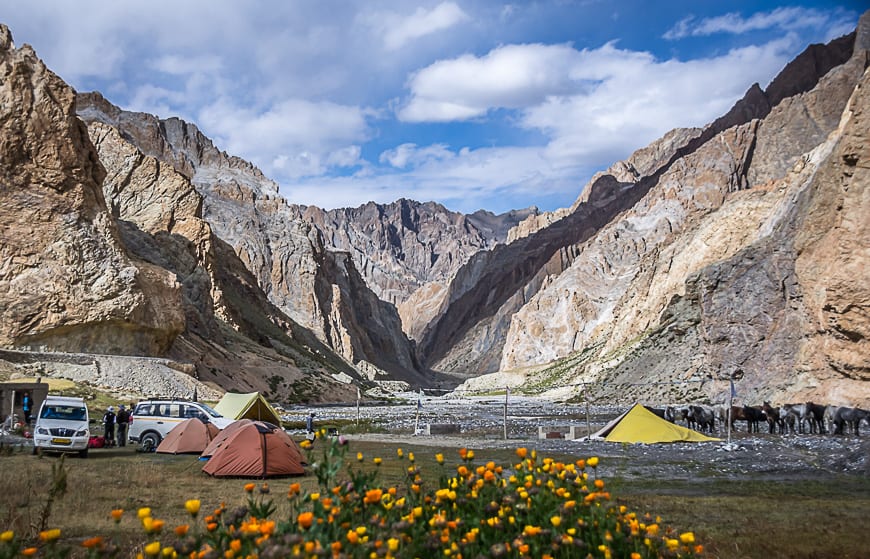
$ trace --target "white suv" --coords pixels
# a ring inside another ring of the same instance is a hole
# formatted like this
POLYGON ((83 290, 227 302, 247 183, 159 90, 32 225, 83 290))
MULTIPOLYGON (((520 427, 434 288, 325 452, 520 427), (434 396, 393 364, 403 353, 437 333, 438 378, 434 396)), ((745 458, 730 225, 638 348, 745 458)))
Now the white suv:
POLYGON ((76 452, 82 457, 87 457, 90 434, 88 410, 83 398, 55 396, 48 395, 42 404, 37 418, 33 437, 34 447, 33 451, 76 452))
POLYGON ((174 427, 186 419, 197 418, 210 422, 222 429, 235 420, 223 417, 212 408, 202 403, 182 400, 146 400, 138 403, 132 412, 128 432, 128 438, 131 443, 140 443, 145 447, 152 449, 156 448, 163 439, 174 427))

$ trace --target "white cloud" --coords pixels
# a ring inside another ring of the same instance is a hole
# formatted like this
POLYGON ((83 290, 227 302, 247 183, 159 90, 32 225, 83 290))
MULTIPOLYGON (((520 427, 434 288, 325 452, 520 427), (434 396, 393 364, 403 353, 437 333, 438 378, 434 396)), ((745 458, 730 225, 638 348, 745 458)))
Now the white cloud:
POLYGON ((213 74, 217 73, 222 69, 223 65, 221 58, 213 55, 193 56, 187 56, 179 54, 168 54, 151 61, 149 65, 156 70, 170 74, 177 75, 202 74, 213 74))
POLYGON ((260 110, 239 106, 228 100, 219 101, 204 108, 199 114, 197 120, 217 137, 217 143, 228 152, 239 155, 254 162, 268 174, 274 172, 277 179, 289 179, 325 173, 331 167, 353 166, 358 162, 361 151, 358 142, 364 141, 369 133, 365 109, 327 102, 313 102, 301 99, 288 99, 260 110))
POLYGON ((399 113, 401 118, 411 121, 445 121, 479 117, 494 109, 517 109, 516 122, 522 127, 541 131, 549 140, 546 149, 548 161, 577 161, 587 165, 592 161, 607 161, 606 156, 623 156, 677 126, 702 126, 727 111, 754 81, 765 84, 787 61, 795 46, 794 38, 788 37, 759 46, 736 49, 720 56, 686 62, 674 59, 662 61, 647 53, 618 48, 612 42, 595 49, 578 50, 566 45, 515 45, 498 48, 481 57, 465 56, 449 61, 440 61, 418 72, 409 82, 411 99, 399 113))
POLYGON ((735 12, 713 17, 697 19, 693 16, 689 16, 681 20, 662 36, 666 39, 673 40, 691 36, 706 36, 719 33, 741 34, 754 31, 776 28, 788 31, 803 28, 822 28, 828 25, 834 18, 835 14, 831 12, 799 7, 781 7, 768 12, 758 12, 746 18, 735 12))
POLYGON ((498 47, 482 57, 465 55, 455 59, 439 61, 419 71, 410 78, 408 85, 411 91, 411 100, 397 113, 401 120, 412 122, 464 120, 482 115, 492 108, 520 108, 540 101, 548 95, 569 91, 574 78, 565 72, 577 55, 577 51, 568 45, 523 44, 498 47))
POLYGON ((403 197, 424 201, 436 200, 457 211, 470 212, 483 208, 498 212, 529 205, 527 201, 533 194, 538 200, 557 193, 572 192, 576 194, 581 186, 577 178, 578 172, 591 174, 591 170, 574 167, 560 167, 556 161, 549 160, 545 150, 538 148, 484 148, 473 150, 465 147, 453 152, 437 145, 422 148, 403 146, 381 155, 385 159, 399 157, 396 162, 403 172, 371 174, 367 172, 348 177, 310 177, 281 188, 288 200, 328 207, 354 207, 370 201, 388 203, 403 197), (409 158, 404 161, 400 160, 403 155, 409 158))
POLYGON ((420 147, 413 143, 405 143, 391 150, 387 150, 381 153, 378 160, 382 163, 387 163, 393 167, 398 168, 405 168, 410 166, 417 167, 430 162, 451 159, 455 156, 445 144, 436 144, 425 147, 420 147))
MULTIPOLYGON (((364 198, 388 202, 402 196, 439 201, 463 208, 523 206, 543 195, 562 192, 565 199, 575 196, 585 178, 676 126, 701 125, 724 113, 754 80, 764 85, 803 45, 852 30, 856 15, 840 7, 823 12, 791 7, 743 17, 735 14, 682 20, 670 32, 673 37, 721 33, 746 33, 740 43, 761 41, 751 30, 771 29, 780 40, 692 61, 658 59, 648 52, 619 48, 621 43, 565 43, 632 33, 635 39, 661 49, 661 38, 644 36, 650 29, 637 13, 624 11, 616 28, 609 19, 596 19, 595 10, 565 2, 514 3, 442 1, 348 3, 339 1, 261 3, 153 0, 147 4, 49 0, 38 2, 9 2, 3 13, 18 43, 30 42, 50 67, 79 90, 99 89, 122 108, 184 118, 198 125, 222 149, 250 160, 283 185, 281 190, 293 201, 334 207, 364 198), (589 33, 590 25, 602 26, 602 33, 589 33), (530 193, 524 202, 514 193, 530 193)), ((705 14, 715 13, 715 6, 704 6, 705 14)))
POLYGON ((385 48, 392 51, 400 49, 409 43, 421 38, 447 29, 470 19, 468 15, 454 2, 442 2, 430 10, 421 7, 416 9, 414 13, 408 16, 403 16, 394 12, 378 12, 367 15, 362 19, 376 31, 378 36, 382 37, 385 48))
POLYGON ((521 121, 524 126, 544 131, 552 139, 548 147, 553 157, 591 158, 609 153, 625 153, 633 147, 637 148, 655 139, 675 126, 701 126, 724 114, 754 81, 763 85, 784 65, 793 46, 789 38, 759 46, 736 49, 721 56, 685 62, 674 60, 661 61, 629 51, 620 51, 608 45, 583 57, 574 70, 579 75, 599 78, 594 87, 569 95, 551 96, 544 102, 525 109, 521 121))

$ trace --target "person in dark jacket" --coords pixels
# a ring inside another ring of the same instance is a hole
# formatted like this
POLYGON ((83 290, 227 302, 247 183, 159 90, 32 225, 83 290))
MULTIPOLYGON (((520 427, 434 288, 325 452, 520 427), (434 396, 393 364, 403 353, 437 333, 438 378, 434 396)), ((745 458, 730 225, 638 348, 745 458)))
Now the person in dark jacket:
POLYGON ((122 403, 116 416, 117 438, 117 445, 121 447, 126 446, 127 437, 130 415, 130 411, 126 409, 122 403))
POLYGON ((116 416, 114 406, 109 406, 103 417, 105 446, 114 446, 116 416))
POLYGON ((313 441, 315 438, 314 421, 315 413, 312 411, 306 419, 306 425, 307 439, 313 441))

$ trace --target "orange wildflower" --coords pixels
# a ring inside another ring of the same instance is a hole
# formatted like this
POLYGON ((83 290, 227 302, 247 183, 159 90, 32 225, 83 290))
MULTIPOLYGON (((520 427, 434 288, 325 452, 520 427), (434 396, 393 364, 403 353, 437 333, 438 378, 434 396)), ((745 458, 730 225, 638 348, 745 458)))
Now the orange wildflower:
POLYGON ((381 489, 372 489, 365 492, 364 503, 369 504, 374 504, 380 502, 383 492, 381 489))
POLYGON ((301 528, 306 529, 310 528, 312 525, 314 520, 314 516, 312 512, 304 512, 299 514, 297 518, 297 522, 301 528))
POLYGON ((103 539, 99 535, 95 537, 89 538, 83 541, 81 545, 88 549, 99 548, 103 543, 103 539))

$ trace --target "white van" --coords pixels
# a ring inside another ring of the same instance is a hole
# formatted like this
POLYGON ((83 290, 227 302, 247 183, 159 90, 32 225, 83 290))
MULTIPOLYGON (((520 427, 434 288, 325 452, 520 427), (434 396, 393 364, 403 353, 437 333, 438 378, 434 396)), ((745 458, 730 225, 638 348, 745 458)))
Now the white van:
POLYGON ((42 404, 37 417, 33 436, 34 448, 34 454, 39 450, 57 452, 76 452, 82 457, 87 457, 89 438, 89 417, 88 410, 83 398, 55 396, 49 394, 42 404))

